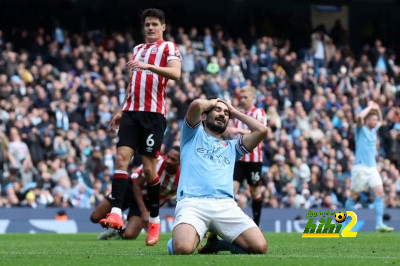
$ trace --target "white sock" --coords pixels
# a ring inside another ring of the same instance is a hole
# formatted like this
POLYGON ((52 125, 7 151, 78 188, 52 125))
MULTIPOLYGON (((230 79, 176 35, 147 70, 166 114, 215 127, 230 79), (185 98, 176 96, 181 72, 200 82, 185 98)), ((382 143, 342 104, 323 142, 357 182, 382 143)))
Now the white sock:
POLYGON ((111 213, 113 213, 118 214, 121 218, 122 216, 122 212, 120 208, 114 207, 111 209, 111 213))
POLYGON ((159 216, 155 217, 151 217, 150 215, 149 220, 149 222, 154 223, 160 223, 160 219, 159 216))

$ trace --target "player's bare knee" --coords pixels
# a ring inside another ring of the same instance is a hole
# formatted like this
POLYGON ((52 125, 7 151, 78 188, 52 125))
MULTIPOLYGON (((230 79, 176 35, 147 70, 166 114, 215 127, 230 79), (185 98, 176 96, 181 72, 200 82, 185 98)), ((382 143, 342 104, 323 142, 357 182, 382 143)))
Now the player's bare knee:
POLYGON ((192 254, 194 250, 193 247, 192 247, 186 243, 178 242, 174 241, 173 244, 173 246, 174 254, 179 255, 185 255, 192 254))
POLYGON ((135 240, 138 236, 139 235, 133 232, 125 231, 124 234, 124 239, 133 240, 135 240))
POLYGON ((130 161, 130 157, 124 155, 124 154, 119 153, 116 157, 116 169, 125 170, 127 169, 130 161))
POLYGON ((97 223, 101 220, 100 219, 95 213, 92 213, 90 217, 90 221, 93 223, 97 223))
POLYGON ((259 239, 261 240, 254 243, 253 244, 251 248, 251 252, 249 253, 258 254, 266 254, 268 249, 268 247, 267 243, 265 239, 263 240, 259 239))

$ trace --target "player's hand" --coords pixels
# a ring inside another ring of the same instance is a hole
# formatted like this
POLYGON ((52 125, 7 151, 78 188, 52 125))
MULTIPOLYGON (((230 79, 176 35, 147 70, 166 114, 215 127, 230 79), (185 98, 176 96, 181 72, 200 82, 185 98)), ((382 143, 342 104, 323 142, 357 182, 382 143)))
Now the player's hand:
POLYGON ((118 130, 121 118, 122 118, 122 111, 120 110, 118 110, 113 116, 110 122, 109 129, 113 131, 114 131, 118 130))
POLYGON ((207 112, 216 106, 217 102, 221 99, 217 98, 215 99, 213 99, 209 100, 208 106, 205 110, 205 112, 207 112))
POLYGON ((228 109, 230 113, 230 118, 232 119, 236 118, 238 113, 240 113, 240 111, 238 110, 229 103, 227 101, 220 99, 217 100, 221 102, 222 102, 227 105, 228 109))
POLYGON ((148 69, 149 65, 149 64, 144 63, 137 60, 129 60, 126 64, 129 70, 131 71, 136 68, 144 69, 148 69))
POLYGON ((141 214, 142 224, 143 228, 147 228, 149 220, 149 212, 147 211, 142 211, 141 214))

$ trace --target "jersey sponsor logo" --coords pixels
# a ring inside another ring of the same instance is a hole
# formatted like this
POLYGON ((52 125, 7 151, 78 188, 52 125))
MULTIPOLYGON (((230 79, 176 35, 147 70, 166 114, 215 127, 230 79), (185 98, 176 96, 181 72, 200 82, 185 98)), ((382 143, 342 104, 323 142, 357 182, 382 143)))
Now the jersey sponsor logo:
POLYGON ((196 151, 200 154, 201 154, 203 158, 209 159, 209 160, 214 162, 218 164, 223 166, 231 164, 228 158, 221 155, 216 154, 214 150, 203 148, 197 148, 196 151))
MULTIPOLYGON (((141 71, 147 74, 154 74, 154 72, 152 72, 152 71, 140 68, 134 68, 133 67, 132 72, 137 72, 141 71)), ((143 62, 145 61, 141 59, 139 61, 143 62)))

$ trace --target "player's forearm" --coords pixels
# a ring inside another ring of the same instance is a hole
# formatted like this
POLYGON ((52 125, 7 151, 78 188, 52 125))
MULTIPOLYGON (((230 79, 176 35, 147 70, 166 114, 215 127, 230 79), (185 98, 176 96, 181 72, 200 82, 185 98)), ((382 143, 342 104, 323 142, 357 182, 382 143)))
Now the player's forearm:
POLYGON ((186 119, 189 125, 192 126, 196 125, 201 119, 201 114, 205 111, 211 108, 215 105, 215 102, 209 100, 203 99, 195 99, 189 106, 188 111, 186 117, 186 119))
POLYGON ((140 186, 138 184, 134 184, 133 187, 133 191, 135 200, 138 206, 140 211, 143 212, 147 211, 147 209, 143 200, 143 195, 140 186))
POLYGON ((251 131, 247 129, 241 128, 231 127, 227 127, 226 131, 223 133, 227 135, 232 134, 240 134, 242 135, 247 133, 251 133, 251 131))
POLYGON ((379 107, 380 106, 376 104, 375 107, 376 111, 377 109, 378 114, 378 118, 380 123, 383 122, 383 118, 382 113, 379 107))
POLYGON ((153 65, 149 65, 148 70, 149 70, 157 74, 166 78, 171 79, 176 81, 180 79, 181 75, 181 71, 180 67, 179 69, 175 67, 161 67, 153 65))
POLYGON ((266 135, 267 131, 267 127, 261 123, 257 120, 250 116, 240 112, 239 112, 235 114, 236 118, 245 124, 251 132, 255 132, 256 131, 261 132, 265 132, 266 135))
POLYGON ((245 114, 241 113, 237 113, 236 118, 243 122, 243 123, 247 125, 248 129, 252 132, 243 135, 243 144, 247 150, 251 151, 252 150, 262 141, 264 140, 268 133, 268 128, 264 125, 255 119, 245 114))
POLYGON ((361 119, 364 119, 372 109, 372 106, 369 106, 367 107, 360 112, 357 117, 361 119))

